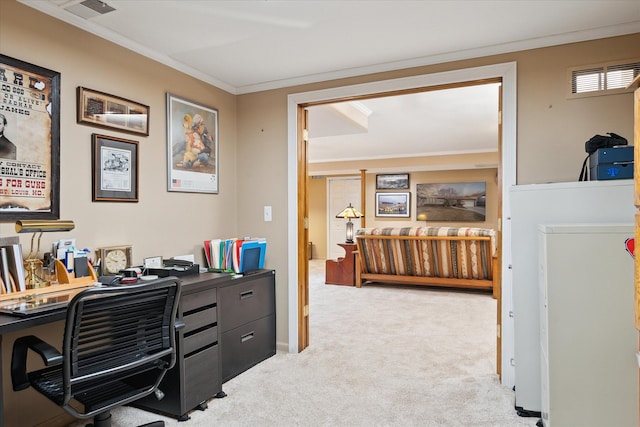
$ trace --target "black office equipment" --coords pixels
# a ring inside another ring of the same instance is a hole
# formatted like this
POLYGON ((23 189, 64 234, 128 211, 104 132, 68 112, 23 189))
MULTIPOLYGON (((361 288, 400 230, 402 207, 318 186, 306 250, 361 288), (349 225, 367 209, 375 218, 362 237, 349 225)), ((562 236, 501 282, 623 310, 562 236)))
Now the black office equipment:
POLYGON ((124 287, 92 287, 78 293, 69 303, 64 332, 64 338, 61 352, 33 335, 18 338, 14 343, 11 366, 12 384, 15 391, 22 390, 31 386, 74 417, 81 419, 94 418, 94 426, 110 426, 110 409, 132 402, 155 392, 164 375, 176 362, 175 338, 177 303, 180 297, 180 281, 172 277, 124 287), (30 349, 41 356, 47 367, 27 373, 27 358, 30 349))

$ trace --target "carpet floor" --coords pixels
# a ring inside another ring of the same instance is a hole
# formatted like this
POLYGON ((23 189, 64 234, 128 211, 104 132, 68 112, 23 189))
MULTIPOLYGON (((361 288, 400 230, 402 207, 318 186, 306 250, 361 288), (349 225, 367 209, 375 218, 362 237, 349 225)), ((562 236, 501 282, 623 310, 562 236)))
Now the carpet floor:
POLYGON ((227 397, 209 401, 207 410, 190 412, 191 419, 183 422, 129 407, 113 410, 113 427, 128 427, 163 419, 168 426, 203 427, 216 425, 223 426, 453 426, 498 427, 535 426, 537 419, 519 417, 514 410, 514 392, 501 384, 495 372, 496 358, 496 301, 487 293, 410 286, 368 285, 358 288, 324 284, 324 260, 311 260, 310 265, 310 346, 298 355, 281 352, 222 385, 227 397))

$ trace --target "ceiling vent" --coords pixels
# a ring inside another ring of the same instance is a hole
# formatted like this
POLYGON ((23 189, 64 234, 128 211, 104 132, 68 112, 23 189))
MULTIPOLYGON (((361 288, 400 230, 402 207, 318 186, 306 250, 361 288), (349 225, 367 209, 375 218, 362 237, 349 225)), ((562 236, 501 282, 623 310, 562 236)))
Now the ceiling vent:
POLYGON ((100 0, 86 0, 79 3, 69 6, 64 9, 84 19, 88 19, 108 13, 117 10, 100 0))

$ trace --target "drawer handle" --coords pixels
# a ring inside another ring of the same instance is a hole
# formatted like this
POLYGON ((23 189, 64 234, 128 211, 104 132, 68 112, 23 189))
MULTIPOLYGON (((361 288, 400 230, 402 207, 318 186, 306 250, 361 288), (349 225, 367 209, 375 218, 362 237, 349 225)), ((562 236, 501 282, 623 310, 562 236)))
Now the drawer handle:
POLYGON ((253 290, 249 290, 240 293, 240 300, 241 300, 253 297, 253 290))
POLYGON ((254 336, 255 332, 253 331, 251 332, 250 332, 241 336, 241 343, 243 343, 250 340, 254 338, 254 336))

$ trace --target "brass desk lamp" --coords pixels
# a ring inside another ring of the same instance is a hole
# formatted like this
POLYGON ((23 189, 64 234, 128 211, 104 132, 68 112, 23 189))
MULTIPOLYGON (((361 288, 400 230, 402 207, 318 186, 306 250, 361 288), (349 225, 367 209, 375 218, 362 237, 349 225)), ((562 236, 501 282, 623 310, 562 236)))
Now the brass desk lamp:
POLYGON ((27 274, 25 280, 26 289, 32 289, 45 287, 48 283, 40 277, 37 272, 42 270, 42 261, 38 256, 42 234, 45 232, 60 232, 73 230, 75 226, 73 221, 69 220, 20 220, 15 222, 15 229, 17 233, 33 233, 31 240, 31 244, 29 254, 24 260, 25 269, 27 274), (34 253, 34 242, 36 234, 38 234, 37 245, 34 253))

